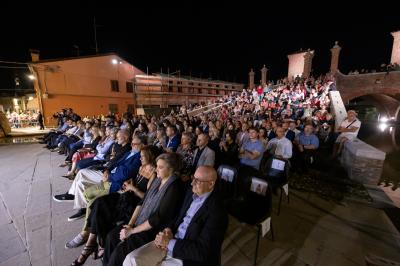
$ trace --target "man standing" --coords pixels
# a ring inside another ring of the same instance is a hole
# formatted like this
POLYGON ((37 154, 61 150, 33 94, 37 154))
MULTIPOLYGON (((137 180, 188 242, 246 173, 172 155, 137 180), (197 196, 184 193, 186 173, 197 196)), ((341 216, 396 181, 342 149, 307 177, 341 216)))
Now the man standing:
POLYGON ((40 130, 44 130, 44 125, 43 116, 41 112, 39 111, 37 116, 37 120, 39 124, 40 128, 40 130))
POLYGON ((228 217, 225 209, 222 203, 214 189, 217 178, 217 173, 211 166, 200 166, 196 171, 192 181, 192 190, 187 192, 183 205, 179 214, 173 223, 157 235, 155 240, 135 250, 127 255, 123 264, 124 266, 135 265, 146 265, 150 266, 161 265, 207 265, 212 266, 220 265, 221 248, 228 223, 228 217))

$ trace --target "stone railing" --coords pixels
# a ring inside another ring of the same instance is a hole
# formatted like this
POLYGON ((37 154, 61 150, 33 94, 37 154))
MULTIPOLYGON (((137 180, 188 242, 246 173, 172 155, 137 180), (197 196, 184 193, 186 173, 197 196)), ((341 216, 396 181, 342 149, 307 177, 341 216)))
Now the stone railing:
MULTIPOLYGON (((356 138, 355 140, 346 142, 343 149, 340 160, 342 165, 347 171, 349 178, 359 182, 363 184, 374 185, 378 184, 381 176, 386 155, 387 154, 356 138)), ((346 118, 347 114, 341 95, 338 91, 331 91, 329 94, 331 102, 331 109, 335 116, 335 128, 338 128, 341 122, 346 118)))
POLYGON ((363 184, 374 185, 378 184, 382 173, 384 161, 385 161, 386 153, 381 151, 366 143, 358 139, 354 139, 356 140, 346 142, 344 146, 340 160, 342 165, 346 170, 348 174, 349 178, 359 182, 363 184))
POLYGON ((196 116, 205 112, 218 106, 218 105, 222 105, 219 103, 216 103, 212 104, 199 108, 193 110, 188 112, 189 117, 196 116))

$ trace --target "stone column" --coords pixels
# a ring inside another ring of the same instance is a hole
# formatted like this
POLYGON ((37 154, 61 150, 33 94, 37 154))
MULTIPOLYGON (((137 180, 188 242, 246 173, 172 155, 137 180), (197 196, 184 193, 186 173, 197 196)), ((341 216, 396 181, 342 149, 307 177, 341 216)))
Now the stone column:
POLYGON ((267 79, 267 72, 268 70, 264 64, 263 67, 261 70, 261 84, 263 87, 266 83, 267 79))
POLYGON ((341 48, 338 44, 338 41, 336 41, 334 47, 330 49, 331 53, 331 60, 330 73, 333 74, 338 70, 339 55, 340 55, 341 48))
POLYGON ((252 68, 251 71, 249 73, 249 88, 252 89, 254 88, 254 72, 252 68))
POLYGON ((39 61, 40 57, 40 51, 38 50, 30 49, 30 53, 32 61, 33 62, 35 62, 39 61))
POLYGON ((395 63, 400 64, 400 31, 396 31, 398 32, 392 32, 391 34, 393 37, 394 38, 393 43, 391 58, 391 64, 395 63))
POLYGON ((308 49, 308 50, 304 55, 304 67, 302 75, 303 78, 308 78, 310 75, 312 68, 312 60, 314 55, 314 51, 310 51, 310 49, 308 49))

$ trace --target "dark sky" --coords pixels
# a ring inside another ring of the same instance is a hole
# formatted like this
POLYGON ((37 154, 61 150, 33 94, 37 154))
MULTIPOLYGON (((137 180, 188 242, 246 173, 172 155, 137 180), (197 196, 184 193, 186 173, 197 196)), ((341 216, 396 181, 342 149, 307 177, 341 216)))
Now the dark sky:
MULTIPOLYGON (((324 73, 329 69, 330 49, 336 39, 342 47, 339 68, 346 73, 351 69, 375 68, 383 62, 388 63, 390 59, 392 43, 391 31, 400 30, 400 16, 394 7, 377 7, 379 3, 372 5, 367 4, 362 9, 350 8, 344 3, 335 2, 336 8, 324 6, 320 7, 302 2, 304 9, 289 3, 279 6, 261 5, 245 1, 246 5, 232 5, 227 2, 221 4, 199 5, 174 5, 159 7, 155 4, 144 6, 125 6, 121 8, 114 7, 110 1, 107 6, 93 2, 86 4, 70 2, 65 6, 55 4, 54 11, 46 10, 38 4, 23 8, 15 6, 2 9, 2 13, 8 15, 0 16, 1 39, 0 60, 20 61, 25 62, 30 60, 29 47, 40 50, 42 59, 74 56, 77 52, 73 45, 79 46, 80 55, 94 54, 94 40, 93 19, 95 15, 98 26, 97 33, 100 53, 115 52, 145 72, 148 65, 150 72, 159 72, 162 66, 164 72, 169 68, 171 72, 181 69, 182 73, 192 75, 247 83, 247 74, 252 66, 256 72, 256 82, 261 78, 259 70, 264 63, 270 70, 268 79, 283 78, 287 73, 287 54, 302 49, 312 48, 317 52, 312 63, 315 73, 324 73)), ((14 81, 5 69, 0 68, 0 84, 5 84, 5 79, 14 81)))

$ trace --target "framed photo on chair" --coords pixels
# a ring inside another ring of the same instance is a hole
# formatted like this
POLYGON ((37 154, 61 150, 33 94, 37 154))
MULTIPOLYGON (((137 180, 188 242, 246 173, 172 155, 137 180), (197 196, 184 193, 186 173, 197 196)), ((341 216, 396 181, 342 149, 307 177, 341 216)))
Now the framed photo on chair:
POLYGON ((264 180, 260 179, 261 178, 252 177, 252 180, 250 190, 251 191, 260 195, 265 196, 266 196, 266 192, 268 187, 268 183, 264 180))
POLYGON ((234 175, 234 171, 230 169, 224 168, 223 167, 221 175, 221 179, 222 179, 228 182, 233 182, 234 175))

